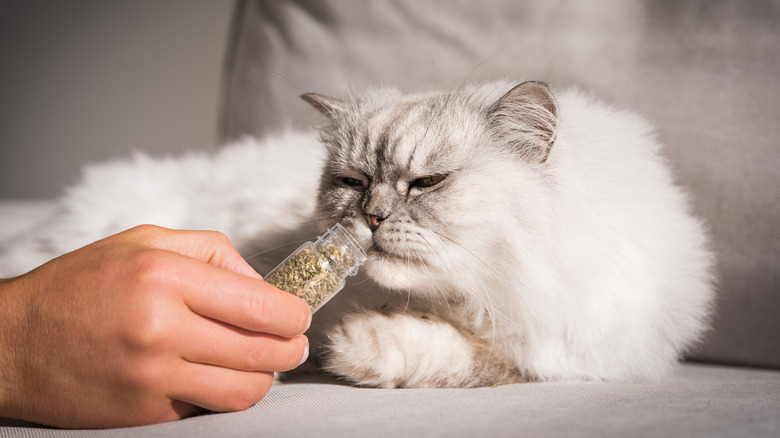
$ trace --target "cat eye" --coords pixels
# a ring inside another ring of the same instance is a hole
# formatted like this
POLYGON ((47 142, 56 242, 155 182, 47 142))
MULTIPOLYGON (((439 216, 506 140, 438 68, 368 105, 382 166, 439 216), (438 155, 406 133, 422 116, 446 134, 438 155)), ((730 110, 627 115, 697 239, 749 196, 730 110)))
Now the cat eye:
POLYGON ((357 188, 363 186, 363 182, 360 180, 355 178, 347 177, 342 177, 341 180, 342 183, 348 186, 357 188))
POLYGON ((414 187, 425 188, 434 186, 438 184, 446 178, 446 175, 441 174, 437 175, 432 175, 423 177, 416 179, 411 182, 410 187, 414 187))

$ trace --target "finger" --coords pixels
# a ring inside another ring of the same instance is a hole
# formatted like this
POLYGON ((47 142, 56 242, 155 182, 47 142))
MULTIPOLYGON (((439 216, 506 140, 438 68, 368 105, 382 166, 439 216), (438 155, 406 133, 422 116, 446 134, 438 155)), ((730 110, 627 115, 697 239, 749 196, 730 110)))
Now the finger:
POLYGON ((186 305, 195 313, 251 331, 267 333, 289 338, 302 334, 309 326, 311 319, 311 312, 307 304, 298 297, 278 289, 263 280, 251 278, 209 265, 182 256, 176 264, 182 296, 186 305))
POLYGON ((259 333, 251 332, 212 320, 193 315, 194 322, 186 325, 187 329, 177 336, 181 341, 179 350, 183 358, 189 362, 205 364, 246 371, 288 371, 303 363, 308 356, 308 339, 303 335, 290 339, 259 333))
POLYGON ((238 411, 247 409, 262 399, 270 388, 273 382, 273 373, 267 372, 250 372, 200 364, 184 363, 176 374, 175 378, 174 387, 170 394, 171 399, 201 407, 212 411, 221 412, 238 411))
POLYGON ((135 228, 131 231, 148 239, 150 244, 156 248, 172 251, 230 271, 255 278, 262 278, 243 258, 232 244, 228 237, 219 232, 210 231, 175 230, 149 225, 144 225, 135 228))
POLYGON ((177 419, 181 419, 197 415, 203 413, 204 409, 195 405, 181 401, 175 400, 171 404, 170 408, 175 414, 177 419))

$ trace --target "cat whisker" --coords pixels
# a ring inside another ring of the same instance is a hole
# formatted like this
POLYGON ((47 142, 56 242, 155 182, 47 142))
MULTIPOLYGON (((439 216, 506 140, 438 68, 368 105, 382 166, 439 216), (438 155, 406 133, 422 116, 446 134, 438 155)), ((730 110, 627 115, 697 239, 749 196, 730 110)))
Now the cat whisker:
MULTIPOLYGON (((481 277, 477 277, 480 287, 480 292, 464 289, 468 292, 482 303, 489 319, 491 320, 493 334, 492 337, 495 337, 496 323, 499 317, 503 323, 522 328, 515 322, 507 315, 497 309, 494 305, 490 294, 481 277)), ((464 246, 453 239, 441 233, 431 231, 433 236, 438 239, 444 238, 462 248, 471 256, 480 261, 483 265, 488 266, 472 252, 464 246)), ((452 271, 453 277, 457 277, 458 273, 456 267, 451 265, 448 270, 452 271)), ((497 277, 502 278, 495 270, 491 269, 497 277)))
MULTIPOLYGON (((496 318, 499 313, 496 308, 492 300, 491 295, 481 278, 477 278, 479 285, 478 290, 465 289, 473 296, 475 296, 484 304, 484 311, 487 312, 491 330, 490 335, 490 340, 488 354, 479 375, 483 376, 489 372, 490 367, 489 367, 496 341, 498 328, 496 318)), ((501 313, 502 319, 510 320, 507 316, 501 313)), ((454 271, 454 266, 450 269, 454 271)), ((478 325, 482 325, 480 322, 478 325)), ((451 308, 450 313, 452 314, 451 308)))
MULTIPOLYGON (((411 301, 411 287, 409 284, 407 287, 407 300, 404 311, 405 313, 408 309, 411 301)), ((411 257, 406 257, 407 269, 408 270, 409 270, 412 263, 411 257)), ((405 245, 407 250, 406 253, 407 255, 409 252, 409 247, 408 242, 404 241, 404 245, 405 245)))
MULTIPOLYGON (((501 312, 498 312, 492 300, 491 295, 487 289, 481 278, 478 278, 480 288, 488 303, 487 310, 490 321, 491 328, 490 347, 483 369, 480 375, 484 375, 488 371, 488 367, 492 354, 497 336, 497 325, 496 316, 501 312)), ((501 313, 504 320, 511 321, 505 314, 501 313)))
POLYGON ((279 249, 287 247, 300 245, 309 239, 299 239, 297 240, 291 241, 254 253, 251 255, 243 258, 246 262, 254 258, 261 256, 279 249))
POLYGON ((281 74, 267 67, 262 67, 263 72, 267 75, 287 85, 292 88, 301 93, 306 92, 302 88, 281 74))
POLYGON ((454 244, 463 250, 471 256, 476 260, 484 267, 491 271, 492 274, 501 279, 509 281, 510 279, 507 278, 493 267, 487 263, 481 258, 479 257, 466 247, 454 239, 442 233, 432 230, 430 230, 431 233, 439 238, 442 238, 454 244))
POLYGON ((359 281, 352 283, 352 286, 360 286, 366 283, 370 283, 369 288, 371 288, 377 285, 376 281, 370 278, 366 277, 365 278, 359 281))
MULTIPOLYGON (((433 279, 433 283, 432 285, 435 291, 442 296, 443 300, 447 307, 451 320, 455 320, 454 314, 450 305, 450 301, 446 295, 444 291, 438 284, 435 280, 435 276, 429 274, 429 278, 433 279)), ((421 237, 431 249, 435 251, 437 250, 431 242, 422 234, 421 237)), ((422 265, 425 270, 430 274, 430 270, 427 265, 422 265)), ((448 260, 450 259, 445 257, 447 256, 442 256, 448 260)))
POLYGON ((465 85, 469 80, 469 76, 477 70, 482 66, 501 54, 505 52, 508 49, 505 47, 498 50, 492 54, 486 57, 482 60, 476 64, 476 65, 463 75, 461 82, 461 87, 465 86, 465 85))
MULTIPOLYGON (((490 365, 498 334, 498 330, 496 322, 496 318, 499 313, 496 308, 493 302, 490 294, 481 278, 478 278, 479 286, 478 291, 466 290, 473 296, 477 297, 483 304, 485 310, 488 314, 491 329, 488 353, 483 365, 482 369, 479 373, 479 376, 483 376, 489 373, 490 365)), ((447 270, 455 271, 455 267, 450 263, 451 259, 448 257, 444 257, 448 264, 447 270)), ((449 310, 450 317, 455 320, 452 310, 445 296, 445 301, 449 310)), ((423 238, 434 251, 436 248, 423 235, 423 238)), ((439 245, 441 245, 440 237, 434 233, 433 236, 439 241, 439 245)), ((508 317, 502 313, 502 319, 509 321, 508 317)), ((446 254, 446 252, 441 253, 446 254)))

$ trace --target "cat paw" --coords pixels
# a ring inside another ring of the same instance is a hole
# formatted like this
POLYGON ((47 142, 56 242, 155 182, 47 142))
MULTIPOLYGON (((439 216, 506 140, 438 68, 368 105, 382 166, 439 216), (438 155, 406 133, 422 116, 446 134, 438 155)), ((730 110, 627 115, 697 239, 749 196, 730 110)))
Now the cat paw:
POLYGON ((327 371, 360 385, 386 388, 409 387, 436 387, 471 386, 474 349, 468 337, 444 321, 429 315, 418 313, 384 313, 370 311, 350 314, 328 333, 329 343, 323 364, 327 371))

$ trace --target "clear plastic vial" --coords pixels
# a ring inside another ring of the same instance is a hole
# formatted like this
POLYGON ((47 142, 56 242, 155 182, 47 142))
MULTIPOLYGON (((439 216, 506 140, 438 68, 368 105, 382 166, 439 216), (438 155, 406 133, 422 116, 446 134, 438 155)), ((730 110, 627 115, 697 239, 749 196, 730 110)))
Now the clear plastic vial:
POLYGON ((305 300, 314 313, 344 287, 346 277, 356 275, 360 266, 365 262, 367 255, 349 232, 338 223, 313 242, 306 242, 270 272, 266 275, 265 280, 277 287, 293 294, 305 300))

